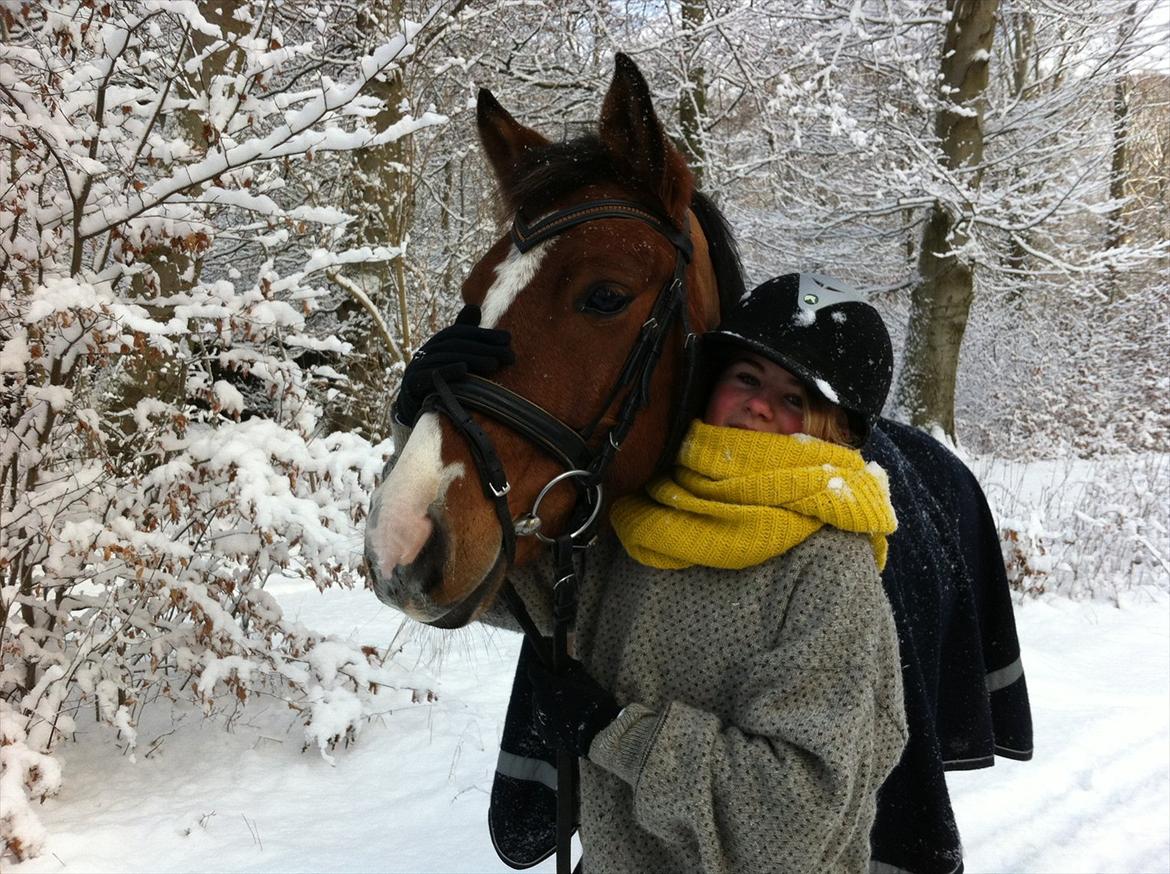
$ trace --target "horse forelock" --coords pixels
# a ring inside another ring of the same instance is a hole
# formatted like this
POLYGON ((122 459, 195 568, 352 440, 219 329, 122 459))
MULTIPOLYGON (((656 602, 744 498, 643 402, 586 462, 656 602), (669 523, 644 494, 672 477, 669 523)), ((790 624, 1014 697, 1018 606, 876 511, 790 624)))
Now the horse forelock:
POLYGON ((612 183, 623 188, 627 199, 635 200, 651 210, 676 220, 680 217, 669 215, 669 206, 662 201, 660 193, 651 189, 643 178, 626 162, 610 153, 595 134, 587 134, 568 141, 550 143, 530 150, 512 178, 501 189, 500 194, 505 211, 511 214, 520 212, 530 219, 547 212, 570 195, 589 185, 612 183))

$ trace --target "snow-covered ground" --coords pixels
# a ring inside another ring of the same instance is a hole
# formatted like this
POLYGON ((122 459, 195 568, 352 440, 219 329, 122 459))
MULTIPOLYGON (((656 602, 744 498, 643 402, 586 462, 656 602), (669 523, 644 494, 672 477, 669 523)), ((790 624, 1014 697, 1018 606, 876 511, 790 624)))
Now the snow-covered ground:
MULTIPOLYGON (((128 762, 105 729, 83 728, 78 744, 64 746, 65 788, 39 811, 51 835, 45 855, 7 868, 11 873, 119 871, 264 871, 501 872, 510 870, 495 858, 485 824, 488 796, 518 637, 480 627, 445 634, 411 624, 400 634, 402 617, 364 592, 318 592, 306 584, 283 582, 274 590, 288 612, 320 630, 384 646, 398 635, 399 659, 420 678, 420 704, 408 690, 386 693, 387 712, 329 764, 313 750, 304 752, 297 716, 280 705, 245 711, 230 733, 192 713, 176 721, 157 706, 140 727, 137 762, 128 762), (426 703, 428 685, 438 698, 426 703)), ((1055 598, 1027 603, 1017 613, 1036 726, 1036 759, 1028 764, 1003 760, 992 770, 952 774, 951 785, 971 872, 1170 872, 1170 599, 1158 595, 1126 598, 1121 607, 1055 598)), ((553 871, 551 860, 535 870, 553 871)))

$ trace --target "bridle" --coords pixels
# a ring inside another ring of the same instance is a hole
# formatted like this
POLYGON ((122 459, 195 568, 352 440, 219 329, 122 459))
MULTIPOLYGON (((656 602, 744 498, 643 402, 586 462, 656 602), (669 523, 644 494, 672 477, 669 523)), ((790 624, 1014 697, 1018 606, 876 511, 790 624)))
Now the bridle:
MULTIPOLYGON (((684 375, 662 458, 671 460, 686 425, 696 348, 688 314, 685 272, 694 250, 688 233, 637 203, 616 199, 599 199, 557 211, 529 224, 518 212, 511 229, 512 242, 522 254, 544 241, 585 222, 614 219, 635 220, 650 226, 673 245, 676 255, 672 276, 663 286, 596 418, 585 429, 574 429, 533 402, 495 382, 472 375, 450 383, 435 374, 435 392, 424 401, 423 408, 444 414, 468 444, 486 497, 492 505, 501 528, 502 550, 509 566, 514 562, 517 536, 533 536, 553 547, 555 574, 553 586, 553 638, 551 650, 513 586, 506 581, 500 595, 540 657, 558 673, 568 664, 567 637, 576 611, 576 581, 580 572, 578 559, 595 542, 603 500, 602 481, 640 413, 649 404, 651 379, 662 354, 667 336, 678 319, 683 329, 684 375), (511 486, 495 446, 468 410, 488 416, 521 435, 554 458, 566 469, 543 486, 529 512, 513 521, 506 499, 511 486), (564 533, 551 537, 541 530, 540 503, 553 488, 566 480, 576 484, 578 496, 564 533), (595 449, 589 447, 607 413, 623 394, 616 418, 595 449)), ((567 874, 571 863, 569 845, 575 818, 576 759, 568 752, 557 750, 557 872, 567 874)))
MULTIPOLYGON (((641 411, 650 403, 650 381, 676 319, 682 321, 687 362, 693 360, 694 336, 689 323, 685 271, 694 250, 688 234, 641 205, 624 200, 600 199, 557 211, 530 224, 518 213, 511 228, 512 241, 522 253, 580 223, 606 219, 638 220, 655 229, 676 248, 674 273, 661 290, 596 418, 587 427, 576 430, 526 398, 493 381, 473 375, 450 383, 436 376, 434 393, 425 400, 423 408, 443 413, 464 438, 472 454, 485 494, 495 511, 502 531, 502 548, 509 565, 514 559, 517 536, 534 536, 550 545, 557 541, 543 532, 538 510, 545 495, 558 483, 572 479, 579 491, 578 509, 570 518, 570 537, 578 547, 587 545, 597 532, 604 476, 641 411), (506 499, 511 486, 493 443, 468 411, 477 412, 504 424, 557 460, 565 470, 543 487, 530 512, 513 521, 506 499), (625 390, 614 424, 594 448, 589 447, 604 417, 625 390)), ((667 452, 672 449, 682 416, 674 416, 667 452)), ((688 400, 684 395, 676 404, 684 410, 688 400)), ((684 391, 691 379, 682 380, 684 391)))

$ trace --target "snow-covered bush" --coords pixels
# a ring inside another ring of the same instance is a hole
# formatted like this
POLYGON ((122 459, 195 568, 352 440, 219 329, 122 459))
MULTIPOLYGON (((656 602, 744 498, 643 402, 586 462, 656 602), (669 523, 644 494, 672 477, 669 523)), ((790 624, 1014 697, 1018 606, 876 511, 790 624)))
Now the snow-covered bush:
POLYGON ((973 466, 996 513, 1010 582, 1023 596, 1051 592, 1077 598, 1099 598, 1117 602, 1121 593, 1144 590, 1170 591, 1170 456, 1162 453, 1132 453, 1086 459, 1068 458, 1024 463, 982 458, 973 466))
POLYGON ((366 148, 443 120, 432 113, 375 130, 365 120, 383 106, 365 93, 370 82, 405 61, 413 49, 402 34, 347 64, 331 44, 330 8, 277 3, 49 2, 33 4, 3 0, 0 57, 0 601, 0 833, 7 851, 20 858, 37 852, 44 836, 28 802, 56 791, 61 776, 50 754, 85 703, 133 749, 140 710, 154 701, 193 698, 210 713, 231 714, 256 695, 275 696, 303 714, 308 739, 323 751, 358 728, 371 693, 393 679, 374 650, 327 639, 285 618, 263 585, 272 573, 308 576, 320 586, 353 584, 361 559, 356 527, 388 447, 319 428, 331 376, 298 364, 305 351, 346 352, 338 338, 313 334, 305 322, 329 292, 317 284, 323 272, 340 264, 392 260, 399 250, 373 247, 337 252, 327 246, 348 218, 337 209, 287 202, 285 180, 315 154, 366 148))

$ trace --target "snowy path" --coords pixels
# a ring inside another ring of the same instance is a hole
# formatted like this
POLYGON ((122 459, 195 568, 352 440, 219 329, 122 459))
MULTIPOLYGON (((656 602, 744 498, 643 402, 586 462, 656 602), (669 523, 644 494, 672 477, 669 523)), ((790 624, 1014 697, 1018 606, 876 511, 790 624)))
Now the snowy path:
POLYGON ((1001 760, 994 769, 950 775, 949 781, 967 854, 968 872, 1170 872, 1170 618, 1165 601, 1120 610, 1100 604, 1078 604, 1056 599, 1017 610, 1036 731, 1036 758, 1028 764, 1001 760))
MULTIPOLYGON (((333 768, 312 751, 304 754, 292 712, 275 707, 245 716, 230 735, 191 716, 173 726, 157 712, 141 729, 138 762, 129 764, 102 732, 89 732, 80 745, 65 748, 65 792, 40 810, 52 837, 45 856, 6 869, 14 874, 110 871, 266 871, 503 872, 488 839, 484 814, 518 638, 475 628, 448 636, 420 628, 419 634, 400 657, 417 661, 420 675, 436 676, 437 703, 412 705, 405 694, 387 696, 394 710, 364 732, 355 747, 339 752, 333 768), (145 754, 157 736, 163 736, 155 753, 145 754)), ((1163 598, 1115 607, 1054 600, 1031 604, 1017 611, 1036 724, 1037 759, 1029 764, 1001 760, 996 769, 952 775, 951 783, 971 874, 986 872, 1170 872, 1170 602, 1163 598)), ((378 605, 367 592, 331 592, 322 597, 310 588, 287 584, 277 593, 288 611, 314 627, 385 646, 401 624, 396 613, 378 605)))

